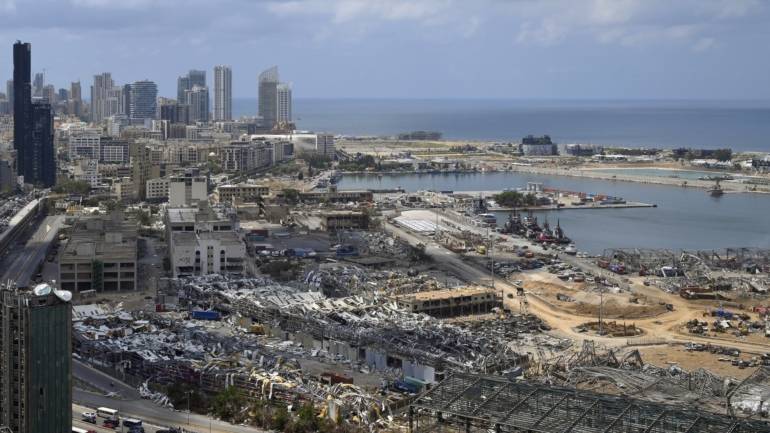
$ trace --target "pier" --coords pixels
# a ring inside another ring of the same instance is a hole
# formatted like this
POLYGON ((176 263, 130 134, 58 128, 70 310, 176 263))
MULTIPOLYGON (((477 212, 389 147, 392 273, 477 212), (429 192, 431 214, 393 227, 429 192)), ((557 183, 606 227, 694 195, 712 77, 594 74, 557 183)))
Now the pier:
MULTIPOLYGON (((587 201, 581 204, 577 204, 572 200, 577 198, 577 193, 564 191, 560 193, 569 195, 562 195, 558 198, 564 199, 557 204, 513 207, 490 206, 487 211, 494 212, 527 211, 550 211, 554 210, 593 209, 614 209, 637 208, 655 208, 658 204, 654 204, 632 201, 625 201, 622 203, 604 203, 592 201, 587 201)), ((491 198, 506 191, 460 191, 452 193, 455 196, 462 196, 491 198)), ((546 191, 550 194, 554 191, 546 191)))

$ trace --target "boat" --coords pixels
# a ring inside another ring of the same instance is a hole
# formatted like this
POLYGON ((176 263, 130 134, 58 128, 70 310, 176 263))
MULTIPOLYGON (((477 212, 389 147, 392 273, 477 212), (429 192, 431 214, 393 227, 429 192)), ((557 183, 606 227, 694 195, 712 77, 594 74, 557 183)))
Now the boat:
POLYGON ((496 226, 497 222, 496 217, 494 214, 490 213, 483 213, 477 215, 481 222, 490 226, 496 226))
POLYGON ((724 192, 720 185, 719 180, 717 180, 715 184, 712 188, 708 190, 709 195, 713 197, 717 197, 721 196, 725 193, 724 192))
POLYGON ((577 254, 577 250, 575 245, 574 244, 570 244, 564 249, 564 253, 570 255, 575 255, 577 254))

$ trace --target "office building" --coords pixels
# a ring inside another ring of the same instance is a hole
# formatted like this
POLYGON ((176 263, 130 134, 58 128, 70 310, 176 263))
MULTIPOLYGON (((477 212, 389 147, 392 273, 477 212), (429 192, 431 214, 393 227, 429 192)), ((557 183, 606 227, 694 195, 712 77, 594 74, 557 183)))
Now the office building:
POLYGON ((156 118, 157 104, 156 106, 157 96, 157 86, 154 82, 147 80, 142 80, 130 84, 129 88, 127 105, 128 105, 130 112, 126 113, 132 121, 142 122, 156 118))
POLYGON ((216 66, 214 69, 214 121, 228 121, 232 120, 232 72, 230 66, 216 66))
POLYGON ((137 234, 136 223, 133 219, 125 218, 122 212, 114 212, 108 216, 83 217, 75 221, 70 231, 70 236, 59 258, 59 280, 63 289, 79 293, 87 290, 104 291, 124 291, 135 290, 137 286, 137 234))
POLYGON ((100 137, 100 151, 99 162, 107 164, 128 164, 130 160, 129 143, 127 140, 116 139, 109 137, 100 137))
POLYGON ((164 99, 161 103, 160 108, 160 120, 167 121, 172 124, 190 124, 190 106, 183 102, 187 99, 178 102, 173 100, 164 99))
POLYGON ((194 206, 200 201, 204 201, 208 200, 208 181, 206 177, 201 175, 195 170, 188 170, 183 173, 176 175, 170 177, 168 183, 168 200, 169 206, 174 207, 194 206))
POLYGON ((209 122, 209 94, 208 87, 203 87, 196 85, 191 89, 186 91, 185 94, 186 97, 185 102, 189 109, 189 118, 190 122, 209 122))
POLYGON ((31 291, 21 291, 7 287, 0 288, 0 388, 0 425, 7 427, 12 433, 36 433, 41 432, 70 433, 72 428, 71 353, 72 337, 70 293, 56 290, 42 283, 31 291))
POLYGON ((55 86, 51 85, 44 85, 42 93, 42 99, 49 104, 54 105, 57 101, 57 95, 56 91, 55 86))
POLYGON ((221 147, 222 163, 222 167, 224 171, 241 173, 254 171, 272 165, 273 157, 273 145, 267 142, 255 140, 248 142, 234 142, 221 147))
POLYGON ((68 109, 68 113, 75 116, 79 117, 83 115, 82 96, 81 85, 79 81, 71 83, 69 94, 68 109))
POLYGON ((165 215, 166 237, 169 244, 169 255, 173 277, 176 278, 187 275, 242 273, 244 268, 243 264, 246 254, 245 245, 236 232, 238 224, 233 215, 225 215, 221 209, 212 209, 206 201, 199 201, 197 207, 175 208, 169 207, 165 215))
POLYGON ((264 71, 259 75, 258 82, 258 114, 262 119, 265 127, 272 129, 275 125, 278 119, 278 89, 279 81, 278 68, 276 66, 264 71))
POLYGON ((292 119, 292 90, 290 84, 284 83, 280 83, 277 87, 277 122, 281 124, 291 123, 292 119))
POLYGON ((17 171, 18 175, 23 176, 31 171, 32 157, 29 150, 32 146, 32 106, 31 59, 31 44, 18 41, 13 45, 13 55, 14 69, 13 73, 14 95, 14 147, 16 151, 17 171))
POLYGON ((95 159, 100 159, 101 147, 100 145, 101 137, 100 131, 96 129, 86 129, 84 130, 71 132, 68 141, 68 154, 70 161, 78 158, 95 159))

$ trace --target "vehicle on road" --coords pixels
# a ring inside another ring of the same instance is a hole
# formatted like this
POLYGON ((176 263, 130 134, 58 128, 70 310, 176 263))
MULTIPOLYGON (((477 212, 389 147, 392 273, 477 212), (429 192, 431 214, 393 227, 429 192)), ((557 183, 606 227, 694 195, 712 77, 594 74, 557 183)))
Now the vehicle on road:
POLYGON ((97 413, 93 412, 83 412, 81 415, 81 420, 85 422, 90 422, 88 423, 96 424, 97 413))
POLYGON ((88 430, 76 427, 73 426, 71 430, 72 432, 73 433, 97 433, 93 430, 88 430))

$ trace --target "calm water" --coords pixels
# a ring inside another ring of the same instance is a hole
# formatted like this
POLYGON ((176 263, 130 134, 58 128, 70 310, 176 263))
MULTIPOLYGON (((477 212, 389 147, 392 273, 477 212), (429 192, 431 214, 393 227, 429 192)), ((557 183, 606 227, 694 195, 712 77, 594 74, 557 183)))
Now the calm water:
MULTIPOLYGON (((542 182, 545 186, 574 191, 600 193, 623 197, 629 200, 658 204, 657 208, 550 211, 538 213, 540 220, 545 216, 554 224, 558 218, 568 235, 575 240, 579 250, 601 253, 604 248, 637 248, 706 249, 730 247, 757 247, 770 248, 770 196, 757 194, 727 194, 719 198, 710 197, 703 189, 687 188, 551 176, 502 172, 469 174, 397 175, 379 177, 375 175, 346 175, 340 180, 339 189, 384 188, 402 187, 408 191, 427 190, 479 191, 523 187, 528 182, 542 182)), ((505 215, 500 214, 497 220, 502 221, 505 215)))
MULTIPOLYGON (((296 99, 294 103, 294 117, 300 129, 355 135, 391 135, 414 130, 434 130, 442 132, 446 139, 515 141, 528 134, 550 134, 557 143, 588 143, 669 148, 680 146, 702 148, 731 147, 736 150, 770 150, 770 101, 588 101, 500 100, 417 100, 375 99, 296 99)), ((255 115, 257 104, 255 99, 234 99, 234 116, 255 115)))

